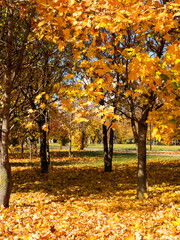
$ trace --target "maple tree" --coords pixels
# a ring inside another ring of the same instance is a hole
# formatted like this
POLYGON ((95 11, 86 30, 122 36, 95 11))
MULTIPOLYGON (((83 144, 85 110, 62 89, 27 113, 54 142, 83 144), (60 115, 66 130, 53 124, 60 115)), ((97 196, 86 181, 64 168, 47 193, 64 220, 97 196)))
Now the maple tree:
POLYGON ((90 119, 87 129, 87 134, 90 139, 89 140, 90 143, 94 144, 98 142, 100 143, 102 139, 102 128, 101 130, 102 126, 100 125, 102 125, 99 118, 96 115, 94 118, 90 119))
POLYGON ((1 91, 2 89, 1 98, 1 122, 0 153, 0 182, 1 180, 0 189, 0 205, 9 206, 9 199, 12 186, 11 174, 11 170, 9 162, 8 153, 8 145, 9 123, 10 114, 11 106, 11 101, 12 91, 15 85, 18 84, 18 78, 20 74, 22 69, 24 53, 28 39, 29 34, 31 30, 32 22, 35 12, 33 5, 28 2, 22 3, 18 3, 11 0, 6 1, 1 1, 1 13, 0 17, 1 23, 1 39, 0 43, 1 53, 1 62, 0 66, 1 70, 1 91), (21 26, 21 29, 18 27, 21 26))
POLYGON ((57 140, 58 140, 59 143, 61 147, 65 145, 65 144, 69 142, 69 132, 72 131, 68 129, 68 127, 70 123, 70 115, 64 111, 62 111, 58 112, 57 108, 53 113, 51 111, 50 129, 50 138, 57 140))
POLYGON ((173 81, 179 82, 179 41, 178 37, 179 29, 179 19, 178 21, 179 8, 178 1, 167 2, 149 1, 145 3, 142 1, 131 2, 133 1, 91 1, 85 2, 83 1, 79 3, 75 2, 74 5, 79 11, 76 15, 71 16, 74 22, 74 27, 77 31, 76 35, 79 39, 77 45, 84 41, 90 42, 88 48, 85 44, 81 46, 82 52, 86 55, 86 59, 82 61, 81 65, 90 77, 94 76, 94 81, 88 86, 87 95, 91 95, 97 103, 102 99, 106 101, 105 94, 114 92, 118 95, 116 96, 114 109, 131 120, 134 137, 138 146, 138 182, 137 197, 142 199, 147 190, 146 183, 146 146, 147 122, 151 111, 156 111, 164 105, 171 106, 173 101, 176 101, 175 89, 173 81), (78 14, 79 21, 75 18, 78 14), (80 34, 77 33, 80 28, 80 34))
POLYGON ((132 130, 130 121, 125 118, 122 117, 119 122, 116 122, 117 126, 115 130, 115 134, 114 138, 117 144, 118 143, 124 143, 128 141, 129 140, 134 139, 133 133, 132 130))
POLYGON ((27 80, 21 86, 20 90, 24 97, 24 104, 26 104, 26 112, 29 117, 29 123, 27 124, 27 128, 31 128, 34 122, 38 125, 40 138, 40 152, 41 166, 42 172, 47 172, 49 163, 48 154, 48 135, 47 137, 48 129, 48 117, 50 106, 53 101, 52 99, 53 93, 53 87, 58 78, 59 82, 61 73, 57 69, 59 64, 60 58, 56 59, 59 52, 56 47, 49 43, 45 39, 40 41, 35 39, 32 45, 29 45, 27 52, 27 58, 25 62, 28 64, 28 70, 21 76, 27 80))
MULTIPOLYGON (((146 148, 147 122, 151 111, 157 111, 164 105, 171 106, 176 98, 174 82, 179 83, 179 41, 178 37, 179 29, 179 7, 178 0, 170 1, 118 1, 91 0, 87 1, 65 1, 47 2, 51 16, 44 15, 44 20, 48 19, 60 30, 67 33, 67 37, 63 35, 65 40, 73 43, 76 60, 82 58, 80 66, 85 70, 87 75, 92 81, 86 88, 87 94, 97 104, 101 101, 106 101, 107 92, 112 98, 114 110, 114 116, 119 113, 124 115, 131 120, 134 137, 138 147, 138 182, 137 197, 142 199, 147 190, 146 183, 146 148), (66 17, 66 21, 62 27, 61 21, 63 17, 66 17), (58 14, 54 18, 52 15, 56 9, 58 14)), ((107 131, 106 126, 104 126, 104 137, 107 131)), ((59 47, 62 48, 62 41, 59 41, 59 47)))

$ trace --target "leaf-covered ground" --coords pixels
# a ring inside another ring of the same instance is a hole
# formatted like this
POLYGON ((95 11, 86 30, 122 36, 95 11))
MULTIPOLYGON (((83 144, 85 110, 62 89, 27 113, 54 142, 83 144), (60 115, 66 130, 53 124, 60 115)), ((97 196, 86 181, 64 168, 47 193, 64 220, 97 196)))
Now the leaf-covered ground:
POLYGON ((0 208, 0 239, 28 239, 32 240, 41 239, 75 239, 79 240, 94 239, 133 239, 137 240, 146 239, 165 239, 169 240, 180 239, 180 160, 162 161, 148 161, 148 170, 149 190, 145 200, 136 200, 136 163, 131 162, 114 167, 112 173, 103 173, 103 167, 87 165, 81 165, 80 163, 96 162, 98 157, 80 157, 68 158, 64 156, 59 157, 57 152, 53 158, 54 166, 51 167, 49 174, 41 174, 39 168, 38 164, 35 160, 34 166, 29 165, 29 159, 21 157, 18 155, 11 156, 13 180, 14 184, 10 202, 10 209, 0 208), (77 165, 71 165, 71 162, 77 162, 77 165))

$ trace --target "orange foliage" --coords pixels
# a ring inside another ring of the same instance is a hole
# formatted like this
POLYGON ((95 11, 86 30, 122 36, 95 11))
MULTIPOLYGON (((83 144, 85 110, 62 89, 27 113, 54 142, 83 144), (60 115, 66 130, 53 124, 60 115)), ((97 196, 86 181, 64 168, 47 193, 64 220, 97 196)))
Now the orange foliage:
POLYGON ((180 201, 179 164, 179 160, 153 162, 149 161, 148 165, 150 186, 148 194, 144 200, 138 200, 135 198, 136 184, 136 164, 132 163, 116 167, 112 173, 104 173, 102 168, 90 166, 90 162, 96 162, 97 158, 83 156, 80 159, 76 153, 75 158, 69 158, 61 153, 54 153, 52 161, 57 165, 52 167, 50 173, 42 175, 37 167, 38 160, 34 160, 35 167, 29 166, 29 161, 25 155, 11 155, 12 171, 14 186, 10 201, 10 209, 0 208, 0 238, 9 240, 20 239, 50 239, 54 240, 61 239, 87 239, 91 240, 96 239, 131 239, 135 240, 140 239, 180 239, 180 201), (80 167, 74 163, 81 163, 86 165, 80 167))

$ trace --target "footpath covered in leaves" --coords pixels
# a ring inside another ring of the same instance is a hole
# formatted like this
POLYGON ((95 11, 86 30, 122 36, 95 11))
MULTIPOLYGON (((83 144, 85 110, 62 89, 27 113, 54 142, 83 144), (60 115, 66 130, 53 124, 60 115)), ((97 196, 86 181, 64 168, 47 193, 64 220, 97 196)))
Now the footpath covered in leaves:
POLYGON ((136 200, 136 163, 123 164, 115 167, 112 173, 104 173, 102 167, 97 167, 90 165, 71 165, 71 162, 76 161, 79 163, 90 163, 97 160, 97 158, 86 158, 88 157, 74 158, 58 157, 58 152, 53 159, 54 164, 51 168, 49 174, 41 174, 38 165, 38 159, 34 162, 34 166, 29 165, 29 159, 25 156, 11 155, 12 171, 14 184, 10 202, 10 209, 0 208, 0 239, 25 239, 29 240, 44 239, 75 239, 79 240, 94 239, 132 239, 136 240, 147 239, 157 239, 176 240, 180 239, 180 160, 162 161, 148 161, 148 168, 149 191, 144 200, 136 200))

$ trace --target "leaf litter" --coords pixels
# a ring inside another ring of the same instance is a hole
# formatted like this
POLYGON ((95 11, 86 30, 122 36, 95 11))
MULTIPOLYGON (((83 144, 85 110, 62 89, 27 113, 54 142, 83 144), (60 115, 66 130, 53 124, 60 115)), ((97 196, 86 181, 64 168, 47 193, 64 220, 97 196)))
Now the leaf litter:
MULTIPOLYGON (((137 163, 132 163, 124 164, 114 167, 112 173, 104 173, 102 167, 87 165, 61 165, 51 166, 50 170, 48 174, 41 174, 39 166, 38 159, 34 160, 34 166, 28 164, 29 160, 26 158, 17 159, 17 155, 13 155, 11 160, 12 166, 15 162, 20 164, 12 167, 12 174, 14 183, 10 201, 10 209, 0 207, 0 239, 23 239, 27 240, 34 239, 78 239, 76 240, 95 239, 131 239, 138 240, 145 239, 149 240, 154 239, 180 239, 180 160, 162 161, 154 161, 148 160, 147 170, 149 185, 148 192, 143 200, 136 199, 136 171, 137 163)), ((63 157, 54 159, 57 163, 71 161, 70 158, 63 157)), ((89 158, 85 156, 81 158, 82 162, 96 161, 95 157, 89 158)), ((75 162, 75 157, 71 159, 75 162)))

